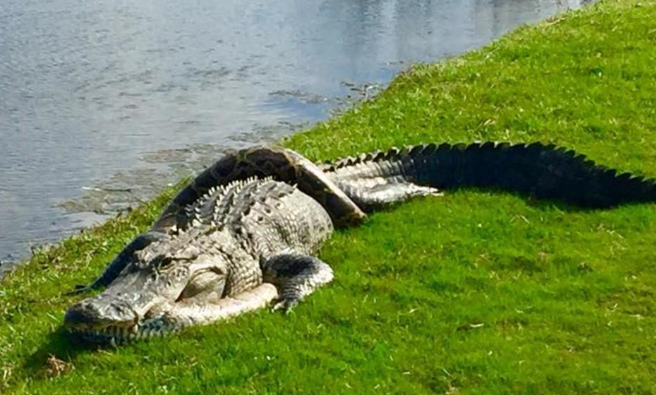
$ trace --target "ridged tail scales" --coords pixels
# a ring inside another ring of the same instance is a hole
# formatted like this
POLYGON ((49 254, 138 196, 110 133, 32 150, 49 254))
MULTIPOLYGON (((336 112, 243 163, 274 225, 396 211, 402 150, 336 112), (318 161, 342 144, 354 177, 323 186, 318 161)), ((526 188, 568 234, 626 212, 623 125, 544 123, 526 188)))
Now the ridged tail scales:
POLYGON ((578 206, 594 208, 612 207, 623 203, 656 201, 656 184, 651 180, 633 176, 627 173, 618 175, 616 170, 605 168, 570 150, 540 143, 524 144, 495 143, 489 142, 468 144, 427 144, 362 155, 323 165, 322 169, 354 201, 365 209, 374 209, 382 205, 404 200, 413 196, 411 188, 426 187, 445 189, 462 187, 495 188, 518 192, 539 198, 555 199, 578 206), (389 194, 395 199, 385 199, 389 194), (405 187, 407 194, 400 193, 405 187))
POLYGON ((336 224, 350 224, 359 222, 366 216, 355 203, 323 173, 319 167, 301 155, 291 150, 279 147, 254 147, 230 154, 221 159, 205 170, 177 195, 153 225, 153 230, 166 233, 175 227, 183 227, 187 225, 189 218, 184 208, 198 200, 212 188, 226 185, 235 180, 242 180, 252 177, 262 178, 271 177, 275 180, 297 185, 298 189, 314 198, 327 210, 336 224))

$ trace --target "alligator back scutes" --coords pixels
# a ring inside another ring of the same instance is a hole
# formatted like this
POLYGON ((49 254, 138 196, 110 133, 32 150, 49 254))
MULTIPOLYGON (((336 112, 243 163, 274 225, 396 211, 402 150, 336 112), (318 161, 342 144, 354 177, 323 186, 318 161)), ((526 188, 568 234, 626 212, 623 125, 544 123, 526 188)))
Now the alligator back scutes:
MULTIPOLYGON (((196 221, 207 224, 223 225, 227 215, 236 204, 236 197, 242 190, 247 185, 251 184, 255 179, 253 176, 243 180, 232 181, 230 184, 217 186, 211 188, 195 202, 184 209, 187 217, 192 221, 196 221)), ((268 177, 263 180, 269 180, 272 178, 268 177)))

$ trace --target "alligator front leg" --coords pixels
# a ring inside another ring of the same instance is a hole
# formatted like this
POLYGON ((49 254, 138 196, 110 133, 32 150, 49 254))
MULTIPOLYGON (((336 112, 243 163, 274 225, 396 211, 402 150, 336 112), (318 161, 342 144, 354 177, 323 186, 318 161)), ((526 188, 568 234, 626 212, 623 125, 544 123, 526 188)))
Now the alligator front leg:
POLYGON ((276 285, 279 289, 280 296, 278 303, 272 308, 275 310, 281 309, 287 313, 293 308, 304 298, 313 292, 319 287, 329 282, 334 278, 332 269, 328 264, 315 257, 307 255, 286 254, 282 254, 273 257, 267 260, 263 269, 264 281, 276 285))

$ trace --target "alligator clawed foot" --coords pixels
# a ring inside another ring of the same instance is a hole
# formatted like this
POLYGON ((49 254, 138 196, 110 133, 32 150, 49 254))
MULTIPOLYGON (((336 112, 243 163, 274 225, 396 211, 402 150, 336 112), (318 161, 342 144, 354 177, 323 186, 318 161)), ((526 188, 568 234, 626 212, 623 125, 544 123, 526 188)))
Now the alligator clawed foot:
POLYGON ((293 309, 298 305, 298 301, 296 300, 281 300, 273 306, 271 310, 274 311, 281 311, 285 314, 289 314, 292 313, 293 309))

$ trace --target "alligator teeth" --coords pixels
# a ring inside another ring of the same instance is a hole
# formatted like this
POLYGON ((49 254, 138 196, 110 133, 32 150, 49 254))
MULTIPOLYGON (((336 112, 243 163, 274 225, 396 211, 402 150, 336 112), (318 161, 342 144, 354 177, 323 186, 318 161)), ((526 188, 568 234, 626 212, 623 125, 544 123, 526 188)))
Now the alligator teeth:
POLYGON ((68 329, 72 334, 90 343, 103 344, 114 346, 134 340, 142 340, 157 337, 162 337, 170 333, 180 330, 185 325, 178 325, 170 321, 155 318, 131 327, 125 327, 113 326, 94 329, 68 329))

